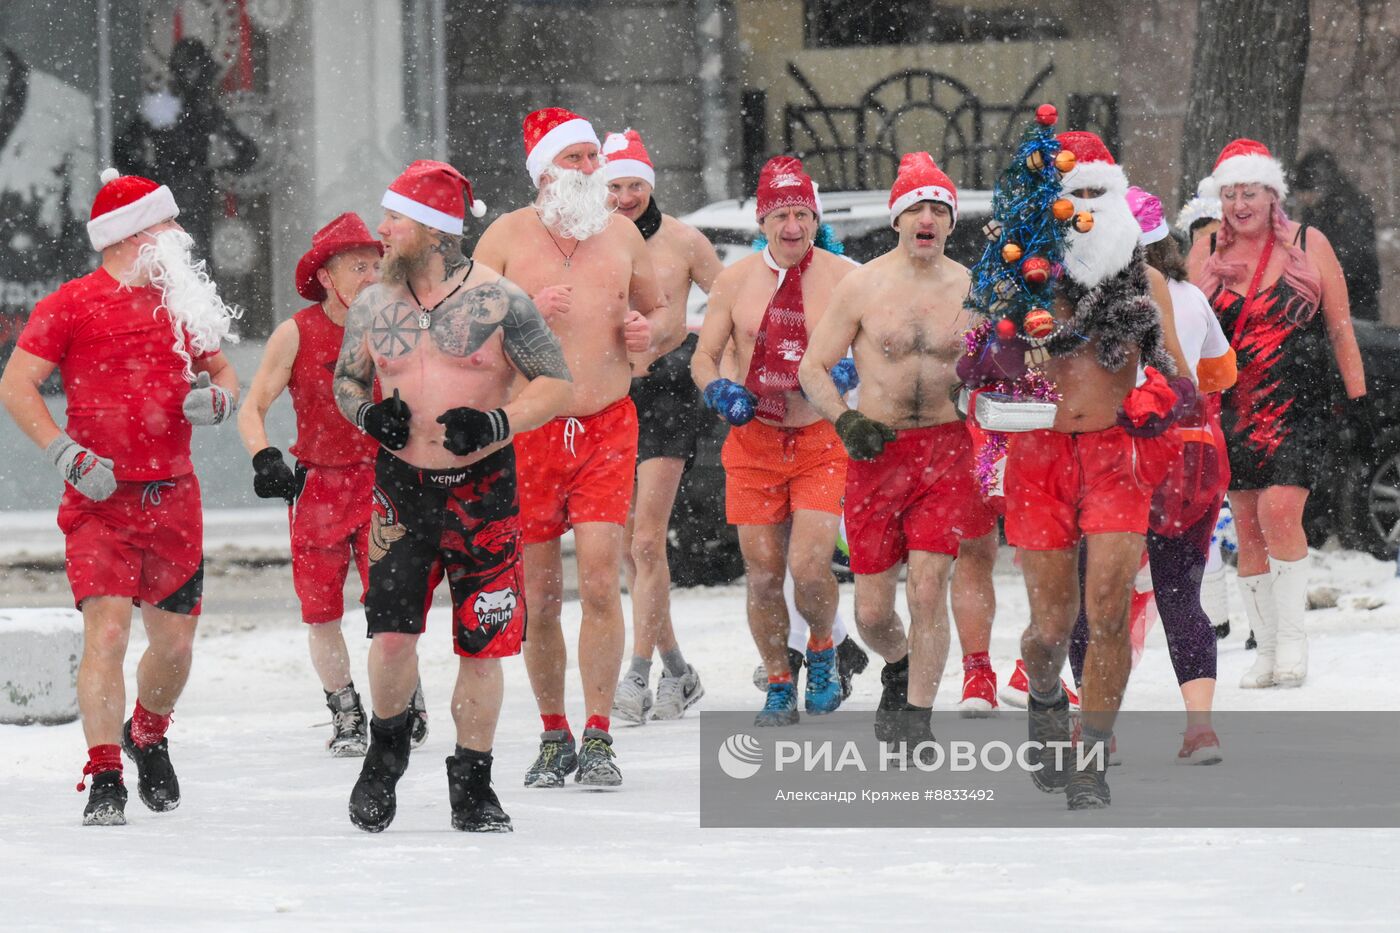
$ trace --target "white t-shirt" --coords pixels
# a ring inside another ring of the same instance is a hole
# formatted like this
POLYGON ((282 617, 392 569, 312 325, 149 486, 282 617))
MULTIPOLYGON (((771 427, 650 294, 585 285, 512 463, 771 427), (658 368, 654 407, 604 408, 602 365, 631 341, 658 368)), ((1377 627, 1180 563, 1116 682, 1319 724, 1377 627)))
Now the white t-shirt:
MULTIPOLYGON (((1225 355, 1230 349, 1229 343, 1209 302, 1201 290, 1189 282, 1167 279, 1177 337, 1189 367, 1192 380, 1197 381, 1196 372, 1200 359, 1211 359, 1225 355)), ((1145 372, 1140 364, 1136 384, 1141 385, 1145 380, 1145 372)))

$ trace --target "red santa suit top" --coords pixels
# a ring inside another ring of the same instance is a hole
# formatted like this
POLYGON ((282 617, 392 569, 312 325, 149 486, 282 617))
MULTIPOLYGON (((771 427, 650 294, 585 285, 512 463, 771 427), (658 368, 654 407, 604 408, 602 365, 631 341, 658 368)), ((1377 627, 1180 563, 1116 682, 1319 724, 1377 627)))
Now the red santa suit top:
POLYGON ((378 442, 362 432, 340 412, 332 391, 333 374, 344 336, 344 327, 333 322, 318 303, 305 308, 293 315, 299 337, 299 346, 288 383, 297 422, 297 439, 289 450, 299 461, 320 466, 341 467, 373 462, 378 448, 378 442))
MULTIPOLYGON (((127 288, 102 269, 68 282, 37 304, 16 344, 21 349, 58 365, 67 398, 67 433, 80 444, 113 461, 117 480, 145 482, 187 475, 193 471, 190 455, 191 426, 181 409, 190 385, 184 373, 185 363, 177 353, 171 319, 158 290, 148 286, 127 288)), ((218 352, 196 353, 186 339, 185 348, 194 361, 218 352)))

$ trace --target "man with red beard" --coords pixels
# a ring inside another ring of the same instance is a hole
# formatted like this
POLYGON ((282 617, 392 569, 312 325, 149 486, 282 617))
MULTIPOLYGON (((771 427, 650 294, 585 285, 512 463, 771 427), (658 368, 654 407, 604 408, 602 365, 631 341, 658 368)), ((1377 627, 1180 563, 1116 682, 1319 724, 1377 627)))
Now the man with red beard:
POLYGON ((543 724, 539 756, 525 774, 526 787, 559 787, 574 770, 578 784, 616 787, 623 780, 612 749, 610 715, 625 638, 619 582, 622 537, 630 506, 638 442, 637 411, 628 394, 632 372, 629 353, 648 360, 672 339, 665 297, 658 287, 646 243, 634 223, 611 213, 598 138, 590 123, 565 109, 550 108, 532 113, 523 121, 527 170, 539 190, 535 203, 498 218, 480 239, 473 257, 497 269, 531 294, 558 339, 575 380, 573 403, 550 423, 516 438, 521 480, 521 508, 531 629, 524 656, 543 724), (564 677, 567 652, 561 627, 562 581, 561 535, 573 528, 582 615, 578 649, 586 722, 578 751, 565 713, 564 677))
POLYGON ((1189 377, 1174 379, 1169 387, 1163 376, 1187 371, 1171 323, 1158 308, 1170 308, 1163 277, 1146 267, 1138 246, 1139 228, 1127 203, 1127 178, 1096 134, 1074 131, 1057 138, 1078 160, 1062 184, 1076 210, 1094 215, 1090 233, 1071 232, 1052 313, 1059 325, 1044 347, 1051 357, 1042 367, 1062 395, 1052 429, 1010 434, 1005 481, 1007 541, 1020 549, 1032 616, 1020 643, 1029 682, 1029 735, 1044 747, 1033 780, 1045 792, 1065 791, 1069 809, 1100 808, 1111 802, 1104 774, 1108 744, 1130 671, 1128 614, 1133 580, 1140 565, 1152 494, 1181 447, 1172 423, 1175 406, 1189 404, 1195 395, 1189 377), (1076 757, 1068 752, 1071 735, 1068 698, 1059 679, 1079 602, 1078 556, 1081 536, 1087 539, 1086 613, 1090 632, 1081 696, 1085 767, 1075 770, 1076 757), (1139 363, 1151 368, 1143 388, 1134 390, 1139 363))
POLYGON ((492 748, 504 690, 501 659, 519 653, 526 620, 514 435, 540 426, 566 407, 571 396, 570 376, 558 343, 528 297, 495 270, 464 258, 459 245, 467 210, 479 218, 486 212, 464 175, 445 163, 420 159, 392 182, 381 201, 386 211, 378 232, 386 250, 381 283, 367 287, 351 305, 332 387, 340 412, 383 446, 377 456, 369 541, 369 584, 365 598, 370 647, 369 670, 373 710, 368 753, 348 805, 353 824, 370 833, 385 830, 396 814, 396 784, 405 772, 411 747, 411 703, 417 679, 417 641, 424 631, 434 589, 446 576, 452 596, 454 649, 459 659, 452 709, 458 747, 446 763, 454 829, 472 832, 510 832, 512 824, 491 787, 492 748), (384 398, 374 402, 376 377, 384 398))
POLYGON ((164 736, 188 675, 202 592, 202 515, 199 486, 190 459, 191 425, 217 425, 232 416, 237 401, 238 379, 219 348, 238 312, 224 304, 200 262, 191 258, 192 239, 174 221, 179 212, 169 188, 146 179, 105 170, 87 228, 91 245, 103 256, 98 270, 67 283, 37 304, 0 381, 0 398, 23 432, 43 450, 67 482, 57 519, 65 535, 67 571, 74 598, 84 618, 84 650, 78 673, 78 700, 89 750, 83 773, 94 777, 83 820, 86 825, 124 825, 127 794, 122 778, 121 750, 136 763, 141 801, 157 813, 178 807, 181 795, 164 736), (123 666, 134 603, 140 605, 149 643, 137 671, 137 698, 132 716, 123 724, 125 689, 123 666), (38 388, 58 367, 67 396, 67 426, 61 430, 49 414, 38 388))
POLYGON ((629 529, 628 577, 633 609, 634 640, 630 666, 619 679, 611 713, 632 722, 678 719, 704 695, 698 673, 683 657, 672 623, 669 595, 671 581, 667 553, 668 527, 681 477, 694 457, 699 434, 711 418, 688 372, 697 337, 685 333, 686 304, 693 283, 707 293, 723 267, 712 244, 696 229, 661 211, 654 197, 655 171, 640 135, 632 129, 608 135, 602 148, 607 160, 603 170, 618 213, 635 223, 647 244, 666 303, 668 342, 657 347, 658 358, 632 381, 630 394, 637 408, 639 436, 634 507, 629 529), (653 652, 659 651, 663 666, 654 701, 648 681, 653 652))

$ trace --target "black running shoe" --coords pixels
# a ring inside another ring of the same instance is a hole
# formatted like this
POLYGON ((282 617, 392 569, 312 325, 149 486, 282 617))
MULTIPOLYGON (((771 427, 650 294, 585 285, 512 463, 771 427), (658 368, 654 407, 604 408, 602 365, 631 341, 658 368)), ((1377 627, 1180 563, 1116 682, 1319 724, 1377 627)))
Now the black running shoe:
POLYGON ((586 786, 601 787, 613 787, 620 786, 622 782, 622 775, 615 762, 616 755, 612 748, 612 738, 609 733, 597 728, 586 728, 583 734, 583 740, 578 753, 575 781, 586 786))
POLYGON ((411 747, 415 750, 424 744, 428 735, 428 714, 420 679, 410 700, 408 709, 409 711, 412 731, 411 738, 411 747))
POLYGON ((869 663, 869 656, 849 634, 836 648, 838 673, 843 701, 851 695, 853 687, 853 678, 866 670, 869 663))
POLYGON ((882 693, 876 712, 874 729, 877 740, 888 743, 898 741, 898 716, 907 708, 908 678, 908 655, 898 662, 886 663, 881 670, 882 693))
POLYGON ((132 722, 129 718, 123 726, 122 746, 125 753, 136 765, 138 772, 138 793, 144 804, 154 812, 165 812, 177 808, 180 802, 180 790, 178 780, 169 757, 167 740, 164 736, 156 743, 145 748, 137 747, 131 735, 132 722))
POLYGON ((453 829, 469 832, 513 832, 511 818, 503 811, 497 796, 491 787, 492 755, 464 754, 460 751, 446 760, 453 829))
POLYGON ((579 766, 571 734, 563 730, 550 730, 541 733, 541 738, 539 754, 528 770, 524 782, 525 787, 537 788, 560 787, 564 786, 566 776, 579 766))
POLYGON ((1110 805, 1111 797, 1104 770, 1087 763, 1084 768, 1076 771, 1066 785, 1065 792, 1068 809, 1073 810, 1102 809, 1110 805))
POLYGON ((1214 626, 1214 631, 1217 641, 1222 641, 1228 639, 1230 632, 1230 624, 1228 620, 1220 625, 1214 626))
POLYGON ((360 775, 352 791, 349 803, 349 818, 357 827, 368 832, 380 832, 389 826, 396 813, 396 784, 405 772, 411 751, 411 719, 395 730, 386 727, 383 721, 375 717, 370 724, 370 743, 360 775))
POLYGON ((83 814, 83 826, 116 826, 127 825, 124 810, 128 797, 128 792, 124 785, 121 771, 113 770, 98 773, 92 776, 89 789, 89 798, 83 814))
POLYGON ((906 704, 904 710, 888 712, 886 720, 892 731, 892 737, 885 742, 894 751, 903 743, 904 760, 907 765, 912 766, 919 762, 931 767, 937 760, 937 752, 930 747, 918 748, 923 743, 932 743, 936 741, 931 729, 931 710, 917 708, 906 704))
POLYGON ((1047 705, 1039 703, 1033 695, 1028 694, 1027 703, 1029 741, 1040 744, 1040 748, 1032 750, 1032 764, 1038 762, 1042 768, 1031 771, 1031 778, 1036 787, 1045 793, 1057 793, 1063 791, 1073 771, 1073 750, 1071 746, 1071 731, 1068 696, 1061 690, 1059 698, 1055 703, 1047 705), (1050 742, 1063 742, 1057 758, 1057 748, 1044 747, 1050 742))

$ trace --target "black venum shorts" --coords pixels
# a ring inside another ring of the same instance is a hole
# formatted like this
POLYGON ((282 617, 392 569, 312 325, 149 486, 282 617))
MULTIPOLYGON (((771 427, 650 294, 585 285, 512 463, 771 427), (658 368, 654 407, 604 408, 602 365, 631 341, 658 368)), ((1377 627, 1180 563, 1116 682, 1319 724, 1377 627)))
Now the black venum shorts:
POLYGON ((382 633, 422 634, 435 587, 446 575, 452 596, 454 645, 457 655, 488 658, 518 655, 525 632, 526 611, 514 448, 508 445, 478 462, 452 470, 426 470, 413 467, 382 448, 377 457, 369 547, 369 584, 365 599, 369 636, 382 633))
POLYGON ((638 463, 654 458, 667 457, 689 461, 694 457, 699 433, 712 417, 690 375, 690 364, 698 338, 692 333, 674 350, 658 359, 652 366, 647 376, 632 379, 630 395, 637 409, 638 423, 638 463))

